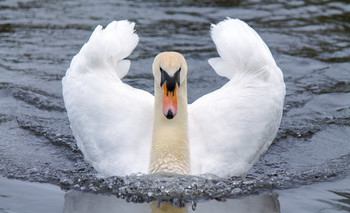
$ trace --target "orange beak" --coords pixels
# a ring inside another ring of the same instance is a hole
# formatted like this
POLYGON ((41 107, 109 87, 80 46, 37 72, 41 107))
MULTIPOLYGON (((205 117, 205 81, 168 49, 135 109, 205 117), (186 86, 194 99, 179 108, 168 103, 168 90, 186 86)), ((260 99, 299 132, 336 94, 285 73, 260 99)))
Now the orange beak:
POLYGON ((162 110, 164 115, 169 119, 171 119, 176 116, 177 112, 177 91, 178 87, 177 83, 173 91, 168 91, 166 84, 168 82, 164 82, 163 87, 162 85, 163 93, 163 106, 162 110))

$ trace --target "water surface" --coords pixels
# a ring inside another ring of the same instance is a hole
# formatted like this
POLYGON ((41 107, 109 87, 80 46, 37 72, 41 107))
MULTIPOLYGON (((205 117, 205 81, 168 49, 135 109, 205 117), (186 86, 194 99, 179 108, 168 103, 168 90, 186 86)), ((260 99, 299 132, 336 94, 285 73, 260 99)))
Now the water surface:
MULTIPOLYGON (((27 213, 33 212, 38 213, 50 212, 79 213, 114 212, 132 213, 141 212, 152 212, 149 203, 129 203, 122 199, 119 199, 114 196, 83 192, 79 191, 70 191, 65 193, 56 186, 45 184, 32 183, 15 180, 0 178, 0 185, 2 186, 0 192, 0 212, 27 213)), ((188 212, 206 213, 213 212, 232 212, 234 209, 234 213, 261 212, 277 213, 280 212, 286 213, 291 212, 309 213, 318 212, 349 212, 350 208, 350 179, 349 176, 347 178, 333 182, 321 183, 300 187, 295 189, 279 190, 258 195, 252 195, 238 199, 229 199, 225 201, 218 201, 212 200, 199 202, 195 207, 189 206, 188 212)))
POLYGON ((111 1, 38 1, 2 0, 0 4, 0 174, 6 177, 58 185, 64 188, 87 192, 112 194, 133 202, 157 200, 167 200, 179 205, 196 200, 237 198, 284 189, 294 188, 319 182, 328 182, 344 178, 349 173, 350 151, 349 137, 350 133, 350 47, 350 5, 345 1, 279 1, 262 3, 255 1, 236 1, 232 3, 225 1, 111 1), (72 135, 62 99, 61 80, 72 58, 88 39, 93 29, 99 24, 105 26, 113 20, 128 19, 134 22, 141 42, 129 58, 132 62, 131 69, 124 81, 133 86, 153 93, 151 66, 153 58, 158 52, 171 50, 181 52, 189 62, 188 89, 189 102, 222 86, 227 80, 217 76, 207 63, 208 58, 218 56, 209 34, 210 24, 219 22, 228 16, 244 20, 258 32, 270 48, 284 75, 287 91, 281 127, 271 148, 249 173, 247 179, 233 178, 225 179, 202 177, 178 177, 170 180, 166 178, 135 175, 102 179, 84 160, 72 135))

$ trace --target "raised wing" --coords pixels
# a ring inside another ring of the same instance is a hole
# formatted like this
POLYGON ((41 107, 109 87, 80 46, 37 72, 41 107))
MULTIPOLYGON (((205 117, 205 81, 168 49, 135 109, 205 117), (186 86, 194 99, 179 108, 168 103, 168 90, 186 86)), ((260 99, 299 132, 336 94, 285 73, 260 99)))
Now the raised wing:
POLYGON ((134 32, 134 24, 127 21, 113 21, 104 30, 100 25, 95 29, 89 40, 72 60, 70 67, 62 81, 64 100, 73 133, 77 141, 78 146, 84 155, 87 161, 91 163, 95 169, 106 176, 117 175, 124 175, 139 172, 147 173, 151 143, 153 120, 153 96, 145 91, 133 88, 123 83, 121 79, 129 71, 130 61, 123 59, 129 55, 138 43, 138 37, 134 32))
POLYGON ((233 175, 238 176, 245 176, 248 171, 271 144, 276 134, 281 120, 285 91, 282 72, 277 66, 268 48, 256 32, 245 23, 237 19, 228 19, 212 26, 211 35, 220 57, 208 60, 210 64, 218 74, 226 77, 231 80, 221 88, 200 98, 189 106, 189 134, 192 174, 212 173, 221 176, 233 175))

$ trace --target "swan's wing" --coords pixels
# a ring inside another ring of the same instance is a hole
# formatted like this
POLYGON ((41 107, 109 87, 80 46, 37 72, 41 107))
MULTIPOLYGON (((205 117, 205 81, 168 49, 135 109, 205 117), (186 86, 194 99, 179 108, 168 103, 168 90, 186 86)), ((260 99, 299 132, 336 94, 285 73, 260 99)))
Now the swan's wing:
POLYGON ((121 79, 129 70, 130 62, 123 59, 129 55, 138 43, 138 37, 134 32, 134 24, 127 21, 113 21, 104 30, 100 25, 96 28, 88 41, 73 59, 62 82, 64 100, 73 133, 77 141, 78 146, 84 155, 87 161, 91 163, 95 169, 106 176, 117 175, 124 175, 136 172, 147 173, 151 143, 153 119, 153 96, 145 91, 133 88, 123 83, 121 79))
POLYGON ((277 66, 268 48, 256 32, 245 23, 236 19, 228 19, 216 25, 212 25, 211 34, 220 57, 208 60, 210 64, 218 74, 226 77, 231 80, 221 88, 196 100, 193 104, 189 105, 189 134, 192 174, 212 173, 220 176, 235 175, 244 176, 253 165, 268 148, 272 142, 279 127, 282 114, 285 91, 282 72, 277 66))

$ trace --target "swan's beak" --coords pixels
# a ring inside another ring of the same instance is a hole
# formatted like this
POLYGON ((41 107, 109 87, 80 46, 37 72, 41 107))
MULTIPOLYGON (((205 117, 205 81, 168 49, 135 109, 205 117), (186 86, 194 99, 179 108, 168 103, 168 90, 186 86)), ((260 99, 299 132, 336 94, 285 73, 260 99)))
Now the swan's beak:
POLYGON ((165 118, 171 119, 175 117, 177 113, 177 91, 178 87, 177 82, 174 89, 172 90, 174 91, 169 91, 166 85, 167 84, 166 80, 162 86, 163 92, 163 106, 162 110, 164 115, 167 117, 165 118))

